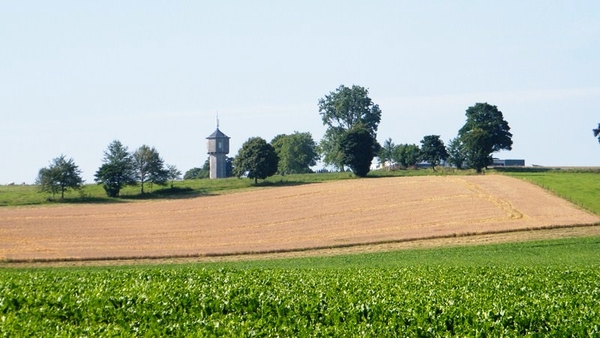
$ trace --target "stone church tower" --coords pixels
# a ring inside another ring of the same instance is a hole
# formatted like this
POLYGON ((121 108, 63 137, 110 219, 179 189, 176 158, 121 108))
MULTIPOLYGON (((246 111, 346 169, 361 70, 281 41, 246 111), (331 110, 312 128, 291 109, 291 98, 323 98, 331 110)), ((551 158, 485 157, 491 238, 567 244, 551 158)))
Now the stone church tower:
POLYGON ((223 178, 227 177, 226 170, 227 163, 226 162, 226 156, 229 152, 229 140, 230 138, 220 131, 218 121, 217 124, 217 129, 211 135, 207 137, 207 143, 208 153, 210 156, 210 179, 223 178))

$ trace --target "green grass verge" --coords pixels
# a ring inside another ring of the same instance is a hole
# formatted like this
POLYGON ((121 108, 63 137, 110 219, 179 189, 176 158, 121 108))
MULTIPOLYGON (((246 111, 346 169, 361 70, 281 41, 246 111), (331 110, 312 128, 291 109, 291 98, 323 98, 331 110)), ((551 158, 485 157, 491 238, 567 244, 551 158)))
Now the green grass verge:
POLYGON ((238 269, 259 268, 308 269, 323 268, 396 268, 416 266, 434 266, 475 267, 495 266, 528 268, 533 267, 553 266, 562 267, 584 267, 600 265, 600 237, 583 237, 552 240, 482 245, 406 250, 360 254, 308 257, 303 258, 259 260, 230 262, 210 263, 201 264, 205 267, 221 268, 226 267, 238 269))
POLYGON ((575 204, 585 209, 600 215, 600 172, 589 171, 579 172, 564 170, 559 171, 535 172, 505 172, 505 174, 525 180, 538 185, 575 204))

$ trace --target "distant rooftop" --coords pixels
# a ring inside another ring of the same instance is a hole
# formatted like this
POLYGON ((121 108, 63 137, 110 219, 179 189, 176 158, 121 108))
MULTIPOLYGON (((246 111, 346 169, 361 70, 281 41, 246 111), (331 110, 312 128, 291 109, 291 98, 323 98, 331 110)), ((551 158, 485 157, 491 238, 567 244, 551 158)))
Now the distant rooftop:
POLYGON ((224 138, 229 138, 229 137, 219 130, 218 126, 217 128, 211 135, 207 137, 207 139, 224 138))

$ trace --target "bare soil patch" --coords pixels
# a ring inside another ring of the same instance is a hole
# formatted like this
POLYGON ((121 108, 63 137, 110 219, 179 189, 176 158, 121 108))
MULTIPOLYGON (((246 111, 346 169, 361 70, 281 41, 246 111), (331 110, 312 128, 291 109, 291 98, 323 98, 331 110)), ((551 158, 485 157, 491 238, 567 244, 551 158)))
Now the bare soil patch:
MULTIPOLYGON (((211 259, 222 256, 234 258, 255 257, 251 254, 293 255, 326 254, 376 250, 391 250, 413 245, 440 245, 459 244, 476 238, 483 242, 512 237, 510 232, 517 231, 517 238, 529 233, 543 234, 543 231, 526 231, 594 224, 600 222, 600 217, 584 211, 530 183, 500 175, 481 176, 409 177, 366 179, 331 182, 290 187, 269 188, 219 196, 210 196, 184 200, 137 202, 123 204, 9 208, 0 208, 0 259, 7 261, 53 261, 161 258, 166 259, 211 259)), ((598 233, 598 227, 591 227, 584 231, 574 229, 570 232, 598 233)))

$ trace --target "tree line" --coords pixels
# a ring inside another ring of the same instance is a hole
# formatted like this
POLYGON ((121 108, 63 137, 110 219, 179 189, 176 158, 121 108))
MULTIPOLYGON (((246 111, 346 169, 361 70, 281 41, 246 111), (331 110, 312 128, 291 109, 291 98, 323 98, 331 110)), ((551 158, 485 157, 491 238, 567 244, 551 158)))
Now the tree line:
MULTIPOLYGON (((95 182, 102 185, 108 197, 118 197, 122 188, 139 184, 141 194, 145 194, 145 186, 149 186, 151 191, 154 185, 165 185, 170 181, 173 188, 173 181, 181 178, 181 173, 176 166, 166 164, 155 148, 143 145, 131 153, 119 140, 113 140, 104 153, 102 164, 94 175, 95 182)), ((66 159, 64 154, 51 161, 49 167, 40 169, 36 181, 41 191, 51 193, 53 197, 58 193, 64 198, 64 192, 69 189, 80 189, 84 182, 81 176, 81 171, 72 159, 66 159)))
MULTIPOLYGON (((445 161, 458 168, 474 168, 478 173, 492 163, 492 152, 512 149, 512 135, 501 111, 495 106, 485 103, 477 103, 466 110, 466 122, 446 147, 439 135, 425 135, 419 144, 395 144, 390 137, 381 146, 376 139, 382 112, 380 108, 369 96, 368 89, 355 85, 348 87, 342 85, 317 101, 322 122, 327 129, 321 141, 316 143, 309 132, 297 132, 277 135, 269 142, 260 137, 252 137, 245 142, 235 158, 227 158, 227 176, 247 177, 256 181, 277 174, 281 175, 312 172, 311 168, 321 159, 325 165, 344 171, 348 168, 359 177, 367 176, 375 156, 387 169, 399 166, 406 168, 413 167, 423 160, 434 168, 445 161)), ((118 197, 122 187, 139 184, 141 194, 145 193, 145 186, 163 185, 181 178, 181 172, 173 165, 166 165, 155 148, 144 145, 132 152, 116 139, 108 147, 94 179, 97 184, 101 184, 109 197, 118 197)), ((72 160, 63 155, 52 160, 49 167, 40 169, 36 182, 42 190, 63 196, 67 189, 78 189, 82 187, 81 172, 72 160)), ((202 167, 189 169, 182 178, 189 179, 207 178, 209 174, 209 160, 202 167)))

